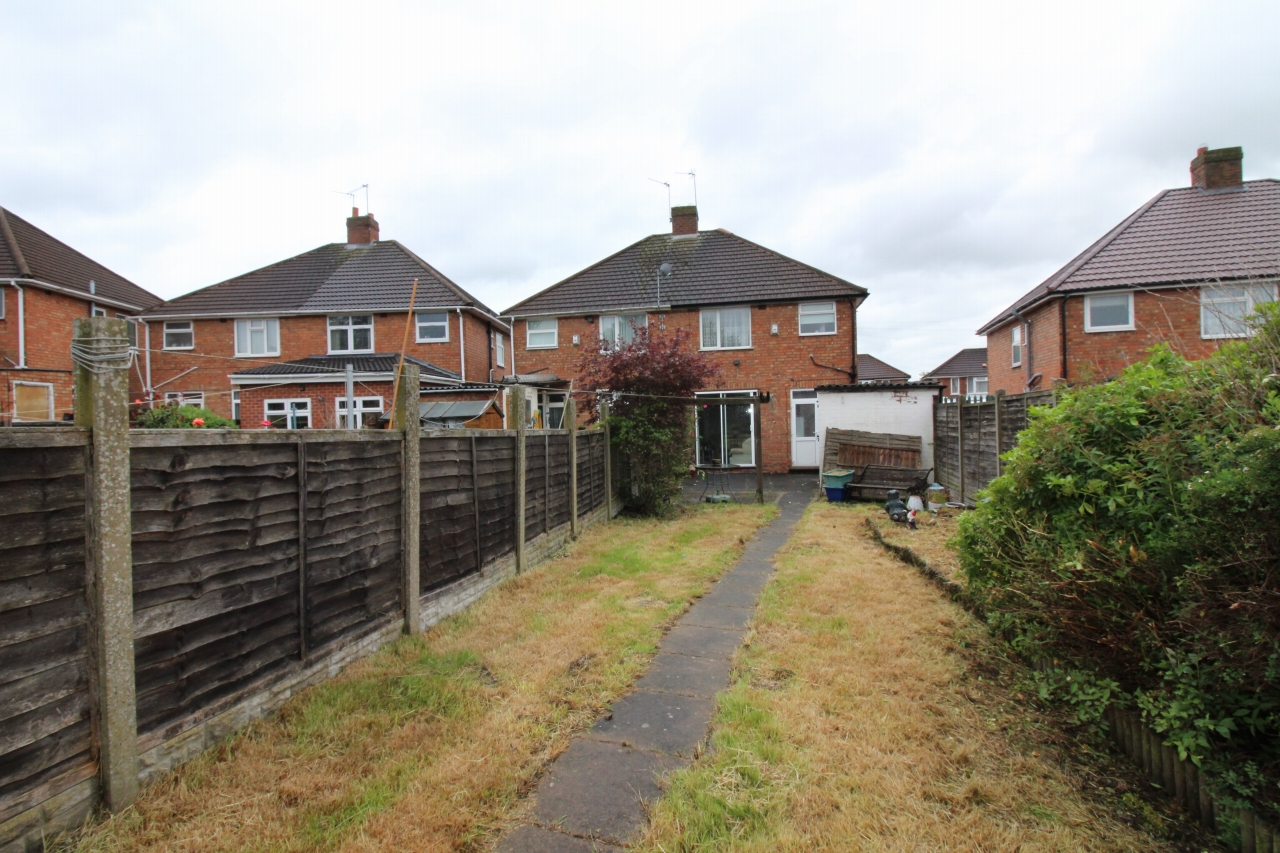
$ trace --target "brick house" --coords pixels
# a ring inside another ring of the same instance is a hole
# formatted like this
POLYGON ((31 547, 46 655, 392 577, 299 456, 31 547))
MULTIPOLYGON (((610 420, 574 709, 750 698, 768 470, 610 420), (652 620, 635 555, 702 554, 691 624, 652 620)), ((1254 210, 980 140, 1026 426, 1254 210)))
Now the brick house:
POLYGON ((1242 181, 1242 149, 1200 149, 1191 163, 1191 186, 1160 192, 1078 256, 977 331, 988 339, 990 391, 1022 392, 1062 382, 1085 382, 1113 378, 1126 366, 1145 357, 1150 346, 1164 342, 1189 359, 1206 357, 1224 342, 1247 334, 1242 320, 1258 303, 1275 300, 1280 272, 1280 180, 1242 181))
MULTIPOLYGON (((71 342, 75 317, 110 316, 132 319, 160 299, 7 210, 0 209, 0 423, 70 419, 73 411, 71 342)), ((139 373, 131 370, 131 390, 136 393, 142 385, 139 373)), ((131 337, 137 326, 130 323, 131 337)))
POLYGON ((943 392, 946 398, 968 398, 987 397, 989 384, 988 377, 987 348, 964 348, 942 364, 922 377, 922 381, 936 382, 944 388, 943 392))
POLYGON ((151 401, 192 402, 253 428, 266 421, 281 427, 331 428, 374 420, 391 405, 395 369, 409 324, 405 356, 419 365, 424 396, 447 391, 455 401, 495 399, 502 379, 509 371, 509 328, 494 312, 395 240, 381 241, 375 216, 354 211, 347 221, 347 242, 327 245, 158 305, 145 312, 143 372, 151 401), (353 364, 356 412, 346 418, 345 365, 353 364), (408 312, 415 278, 418 282, 411 321, 408 312))
MULTIPOLYGON (((515 341, 516 368, 520 373, 574 380, 584 352, 605 342, 629 341, 634 325, 654 325, 663 330, 685 329, 691 334, 691 342, 720 366, 716 387, 702 394, 739 396, 758 391, 770 394, 772 402, 762 408, 763 468, 771 473, 819 466, 816 426, 816 386, 857 379, 856 309, 868 294, 863 288, 772 251, 722 229, 699 231, 696 207, 672 207, 672 233, 649 236, 506 310, 515 341)), ((756 466, 751 406, 698 407, 696 463, 707 468, 756 466)))
POLYGON ((857 379, 859 383, 893 382, 891 383, 905 382, 910 380, 910 374, 892 366, 873 356, 863 353, 858 353, 856 359, 856 366, 857 379))

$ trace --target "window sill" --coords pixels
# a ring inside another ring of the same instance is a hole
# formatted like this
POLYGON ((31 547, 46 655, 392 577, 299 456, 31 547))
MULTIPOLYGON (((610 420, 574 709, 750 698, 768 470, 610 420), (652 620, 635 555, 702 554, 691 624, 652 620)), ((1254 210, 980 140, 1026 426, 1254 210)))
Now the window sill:
POLYGON ((1129 326, 1105 327, 1091 328, 1087 327, 1084 329, 1085 333, 1091 334, 1096 333, 1122 332, 1129 331, 1133 331, 1137 328, 1133 325, 1127 325, 1129 326))
POLYGON ((325 355, 335 356, 371 354, 376 352, 372 349, 363 350, 329 351, 325 355))
POLYGON ((1241 340, 1253 337, 1253 333, 1245 332, 1246 333, 1234 334, 1208 335, 1203 333, 1200 336, 1202 340, 1241 340))
POLYGON ((244 353, 236 353, 233 357, 242 359, 265 358, 276 358, 280 357, 279 351, 274 353, 264 353, 260 354, 244 353))
POLYGON ((800 332, 797 334, 802 337, 831 336, 838 335, 838 330, 834 331, 826 332, 812 332, 808 333, 800 332))
POLYGON ((161 351, 165 352, 174 351, 190 351, 195 349, 194 345, 190 346, 182 347, 162 347, 161 351))
POLYGON ((752 350, 754 346, 744 346, 742 347, 700 347, 700 351, 709 352, 742 351, 752 350))
POLYGON ((547 345, 537 346, 527 345, 525 350, 547 350, 558 349, 558 343, 553 345, 547 345))
POLYGON ((415 340, 415 343, 420 344, 445 344, 451 342, 449 338, 444 338, 440 339, 419 339, 415 340))

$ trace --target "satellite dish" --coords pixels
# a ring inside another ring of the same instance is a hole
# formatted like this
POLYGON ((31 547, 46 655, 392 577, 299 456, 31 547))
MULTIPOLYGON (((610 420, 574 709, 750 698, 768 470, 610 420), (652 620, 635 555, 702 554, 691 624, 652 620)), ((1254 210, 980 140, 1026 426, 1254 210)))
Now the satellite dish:
POLYGON ((673 268, 671 263, 665 262, 659 266, 658 271, 662 276, 669 276, 671 273, 673 268))

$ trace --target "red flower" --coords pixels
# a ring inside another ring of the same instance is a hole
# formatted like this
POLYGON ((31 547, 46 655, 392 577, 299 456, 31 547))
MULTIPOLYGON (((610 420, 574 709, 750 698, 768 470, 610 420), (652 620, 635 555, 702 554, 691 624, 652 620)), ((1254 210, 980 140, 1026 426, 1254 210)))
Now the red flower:
POLYGON ((195 427, 204 427, 205 423, 204 419, 198 417, 192 420, 192 425, 195 427))

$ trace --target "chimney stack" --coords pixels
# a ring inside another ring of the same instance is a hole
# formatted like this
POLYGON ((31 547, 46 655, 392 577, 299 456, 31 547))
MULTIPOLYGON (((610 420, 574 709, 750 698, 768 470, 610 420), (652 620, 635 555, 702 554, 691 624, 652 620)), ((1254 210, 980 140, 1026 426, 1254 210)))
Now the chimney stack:
POLYGON ((1202 147, 1197 150, 1197 155, 1191 162, 1190 167, 1192 186, 1204 189, 1214 189, 1242 186, 1242 166, 1243 152, 1241 147, 1210 150, 1206 147, 1202 147))
POLYGON ((696 205, 671 207, 672 235, 680 235, 698 234, 698 217, 696 205))
POLYGON ((379 237, 379 225, 372 214, 360 215, 358 208, 353 207, 352 216, 347 219, 347 245, 369 245, 378 241, 379 237))

